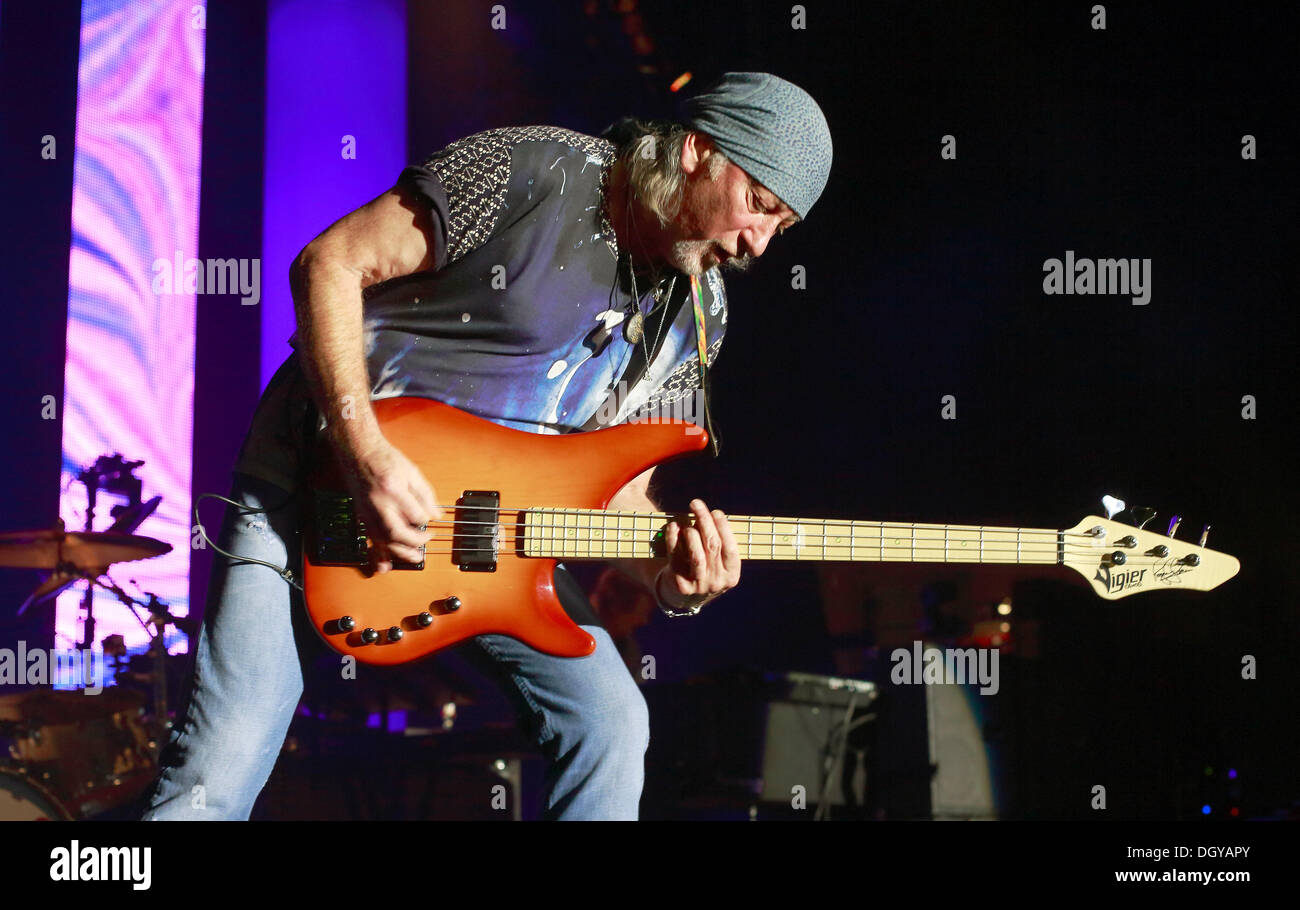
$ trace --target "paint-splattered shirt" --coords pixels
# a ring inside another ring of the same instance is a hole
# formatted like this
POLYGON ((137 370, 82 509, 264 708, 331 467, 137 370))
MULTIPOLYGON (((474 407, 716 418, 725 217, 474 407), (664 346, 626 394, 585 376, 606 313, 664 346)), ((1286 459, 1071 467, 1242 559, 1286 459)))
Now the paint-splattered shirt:
MULTIPOLYGON (((560 433, 578 430, 593 416, 623 376, 632 350, 621 324, 629 310, 628 269, 619 269, 617 240, 606 210, 606 190, 616 148, 602 139, 549 125, 494 129, 459 140, 400 174, 399 184, 432 209, 435 268, 368 288, 364 296, 365 344, 372 399, 415 395, 442 401, 498 423, 531 432, 560 433)), ((264 393, 235 469, 293 490, 307 430, 309 396, 296 353, 287 359, 264 393)), ((699 370, 693 312, 689 302, 681 306, 643 380, 623 396, 611 425, 651 413, 701 421, 695 401, 699 370)), ((720 349, 727 318, 724 286, 716 267, 700 280, 710 365, 720 349)), ((648 316, 666 303, 671 275, 656 287, 638 286, 640 310, 648 316)), ((688 277, 677 273, 672 298, 687 294, 688 277)))

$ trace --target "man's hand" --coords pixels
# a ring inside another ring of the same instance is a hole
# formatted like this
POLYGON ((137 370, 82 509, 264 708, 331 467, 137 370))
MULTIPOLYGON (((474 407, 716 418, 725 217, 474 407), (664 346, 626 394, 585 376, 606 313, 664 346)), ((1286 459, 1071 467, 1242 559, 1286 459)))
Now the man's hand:
POLYGON ((703 500, 695 499, 690 504, 695 520, 693 526, 683 522, 670 522, 666 528, 665 539, 669 555, 669 563, 656 579, 656 595, 671 607, 682 609, 692 609, 735 587, 740 578, 741 560, 737 544, 724 513, 719 510, 709 511, 703 500))
MULTIPOLYGON (((423 557, 420 548, 436 535, 423 527, 444 517, 434 491, 421 471, 402 452, 382 438, 373 442, 365 451, 341 458, 359 516, 365 523, 375 570, 381 574, 391 570, 393 558, 418 563, 423 557)), ((449 541, 450 532, 439 536, 449 541)))

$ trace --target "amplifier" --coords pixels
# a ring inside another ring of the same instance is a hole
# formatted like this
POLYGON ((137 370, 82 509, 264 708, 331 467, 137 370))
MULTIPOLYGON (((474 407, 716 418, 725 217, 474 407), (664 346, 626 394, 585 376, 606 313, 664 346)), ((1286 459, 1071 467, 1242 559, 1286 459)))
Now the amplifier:
POLYGON ((648 686, 642 689, 650 705, 651 732, 642 815, 647 818, 719 817, 773 815, 811 818, 831 805, 864 809, 866 792, 866 751, 877 688, 872 682, 802 673, 760 673, 740 671, 697 678, 685 683, 648 686))

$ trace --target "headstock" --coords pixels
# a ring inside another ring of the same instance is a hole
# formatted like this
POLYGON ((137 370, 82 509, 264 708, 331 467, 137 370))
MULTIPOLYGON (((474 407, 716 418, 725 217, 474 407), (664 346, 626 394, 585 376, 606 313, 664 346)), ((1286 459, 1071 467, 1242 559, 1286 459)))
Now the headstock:
POLYGON ((1170 526, 1170 536, 1097 516, 1088 516, 1072 529, 1064 531, 1063 562, 1084 576, 1099 596, 1108 599, 1117 599, 1138 593, 1161 590, 1211 590, 1236 575, 1241 567, 1236 557, 1204 547, 1205 535, 1199 545, 1178 541, 1172 534, 1177 526, 1177 518, 1170 526))

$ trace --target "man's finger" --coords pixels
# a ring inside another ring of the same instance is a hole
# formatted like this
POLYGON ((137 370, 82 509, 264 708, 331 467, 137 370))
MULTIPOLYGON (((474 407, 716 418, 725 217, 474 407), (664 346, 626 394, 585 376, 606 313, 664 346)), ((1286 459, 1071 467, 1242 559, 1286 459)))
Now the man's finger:
POLYGON ((692 501, 691 506, 696 519, 696 526, 704 545, 705 551, 711 558, 721 551, 721 540, 714 522, 713 517, 702 500, 697 499, 692 501))
POLYGON ((384 535, 387 541, 408 546, 414 549, 423 546, 432 536, 430 532, 414 527, 407 514, 394 507, 383 511, 382 515, 384 535))
POLYGON ((391 496, 395 508, 400 515, 402 526, 409 528, 419 528, 427 523, 430 517, 430 512, 428 508, 421 504, 420 499, 408 488, 402 492, 391 496))
POLYGON ((387 546, 380 540, 372 538, 370 552, 374 569, 379 574, 384 574, 392 569, 392 561, 387 546))
POLYGON ((696 582, 703 581, 707 568, 708 560, 703 541, 698 530, 694 528, 687 528, 682 531, 682 540, 678 547, 679 563, 682 569, 678 574, 685 576, 696 582))
POLYGON ((720 510, 714 510, 712 514, 721 540, 723 568, 727 573, 730 580, 733 575, 738 577, 741 561, 738 545, 726 515, 720 510))
POLYGON ((421 474, 417 473, 416 478, 410 483, 412 493, 429 520, 439 520, 443 519, 443 513, 437 501, 435 492, 421 474))

